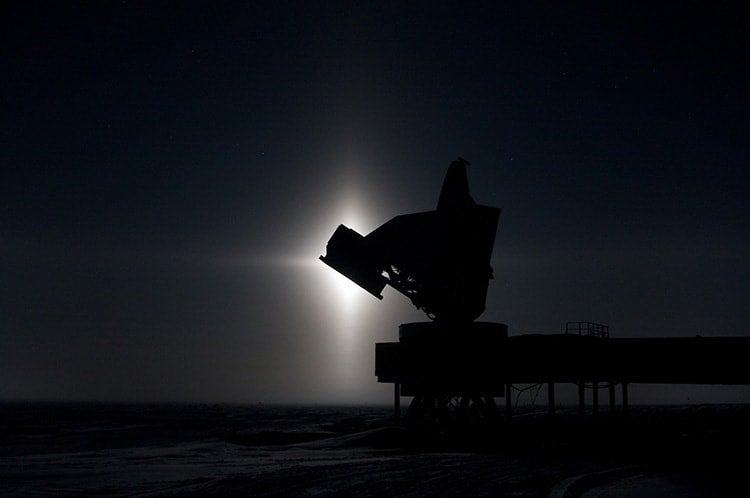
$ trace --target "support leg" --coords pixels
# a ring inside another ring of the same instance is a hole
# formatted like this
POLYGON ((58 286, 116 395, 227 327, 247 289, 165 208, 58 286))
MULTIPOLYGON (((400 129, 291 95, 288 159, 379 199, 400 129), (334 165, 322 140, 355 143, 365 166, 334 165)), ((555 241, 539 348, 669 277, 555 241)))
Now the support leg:
POLYGON ((609 392, 609 410, 611 415, 614 415, 616 406, 615 395, 615 383, 610 381, 608 390, 609 392))
POLYGON ((599 404, 598 387, 599 385, 597 381, 593 381, 593 402, 592 413, 594 417, 598 416, 599 409, 599 404))
POLYGON ((578 392, 579 414, 580 418, 584 418, 585 412, 585 397, 584 382, 579 380, 578 385, 578 392))
POLYGON ((505 387, 505 416, 507 421, 510 422, 512 419, 512 383, 507 383, 505 387))
POLYGON ((553 382, 548 382, 548 414, 551 420, 555 414, 555 390, 553 382))
POLYGON ((628 409, 628 385, 625 381, 622 384, 622 403, 623 413, 627 415, 628 409))
POLYGON ((399 422, 401 414, 400 407, 400 385, 397 381, 394 384, 394 415, 396 422, 399 422))

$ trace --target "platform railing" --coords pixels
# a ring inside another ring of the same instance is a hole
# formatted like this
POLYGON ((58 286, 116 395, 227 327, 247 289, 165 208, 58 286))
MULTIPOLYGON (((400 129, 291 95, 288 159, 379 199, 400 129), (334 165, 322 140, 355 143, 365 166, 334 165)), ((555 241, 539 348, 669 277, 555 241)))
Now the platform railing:
POLYGON ((565 334, 576 334, 580 336, 592 336, 604 338, 609 338, 609 328, 607 325, 591 322, 566 322, 565 334))

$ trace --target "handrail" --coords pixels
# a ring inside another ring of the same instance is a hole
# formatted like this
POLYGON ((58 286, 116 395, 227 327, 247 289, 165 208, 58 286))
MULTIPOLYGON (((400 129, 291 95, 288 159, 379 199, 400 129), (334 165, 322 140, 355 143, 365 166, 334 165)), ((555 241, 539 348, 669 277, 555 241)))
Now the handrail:
POLYGON ((605 338, 609 338, 609 328, 607 325, 591 322, 566 322, 565 334, 576 334, 580 336, 584 335, 605 338))

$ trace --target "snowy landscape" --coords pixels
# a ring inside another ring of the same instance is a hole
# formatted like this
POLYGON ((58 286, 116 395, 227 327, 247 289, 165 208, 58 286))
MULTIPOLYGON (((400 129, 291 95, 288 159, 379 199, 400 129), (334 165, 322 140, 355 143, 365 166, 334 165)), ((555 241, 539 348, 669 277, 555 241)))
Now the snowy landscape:
POLYGON ((553 423, 539 407, 519 407, 512 422, 499 421, 496 429, 466 437, 425 441, 414 437, 393 421, 391 408, 379 406, 342 407, 334 406, 195 405, 4 403, 0 428, 0 493, 4 496, 83 495, 133 496, 492 496, 540 497, 731 496, 742 481, 743 455, 732 453, 738 448, 746 448, 750 435, 746 426, 750 407, 742 405, 635 406, 627 416, 608 417, 606 413, 580 421, 574 408, 560 409, 553 423))

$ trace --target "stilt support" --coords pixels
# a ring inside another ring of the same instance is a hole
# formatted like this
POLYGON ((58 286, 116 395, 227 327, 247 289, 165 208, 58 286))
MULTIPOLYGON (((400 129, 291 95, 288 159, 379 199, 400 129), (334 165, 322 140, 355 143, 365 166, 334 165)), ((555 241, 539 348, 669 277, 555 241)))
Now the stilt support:
POLYGON ((506 383, 505 390, 505 416, 507 421, 510 422, 512 419, 512 383, 506 383))
POLYGON ((599 410, 599 394, 598 390, 599 388, 599 384, 596 380, 593 383, 592 403, 593 401, 592 412, 593 416, 598 416, 599 410))
POLYGON ((584 418, 585 412, 585 387, 583 381, 578 381, 578 394, 579 414, 580 418, 584 418))
POLYGON ((548 382, 548 414, 551 420, 555 415, 555 388, 553 382, 548 382))
POLYGON ((394 384, 394 415, 396 422, 399 422, 401 417, 400 402, 400 385, 397 381, 394 384))

